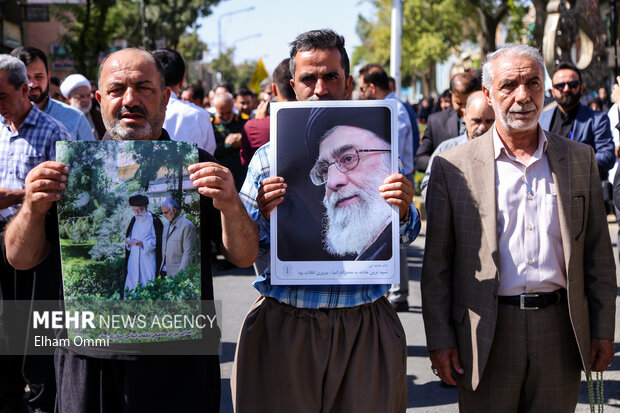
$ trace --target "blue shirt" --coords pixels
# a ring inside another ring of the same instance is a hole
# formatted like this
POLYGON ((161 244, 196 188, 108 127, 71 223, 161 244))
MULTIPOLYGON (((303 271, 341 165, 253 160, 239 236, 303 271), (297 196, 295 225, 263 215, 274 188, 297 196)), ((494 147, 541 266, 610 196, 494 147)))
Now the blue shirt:
MULTIPOLYGON (((29 171, 44 161, 55 160, 55 145, 57 141, 70 139, 69 131, 55 119, 39 110, 37 106, 33 104, 31 109, 26 116, 16 132, 11 129, 10 123, 2 119, 0 126, 0 188, 19 190, 24 189, 25 179, 29 171)), ((0 211, 0 221, 7 221, 16 214, 20 205, 14 205, 0 211)))
POLYGON ((396 100, 398 109, 398 141, 399 155, 405 175, 413 173, 414 167, 414 155, 413 130, 410 118, 404 103, 397 99, 394 93, 390 92, 385 98, 386 99, 396 100))
MULTIPOLYGON (((254 287, 264 296, 273 298, 282 303, 299 308, 329 308, 350 307, 373 302, 385 294, 389 288, 390 284, 338 285, 272 285, 270 281, 270 272, 268 267, 254 282, 254 287)), ((270 176, 270 164, 269 160, 270 146, 269 142, 257 150, 249 164, 245 181, 241 189, 240 197, 248 213, 255 222, 259 230, 259 254, 265 254, 269 252, 270 242, 270 223, 260 212, 256 199, 260 185, 264 179, 270 176)), ((408 221, 401 223, 400 230, 401 244, 408 245, 415 239, 420 229, 420 221, 418 211, 412 204, 410 217, 408 221)))
POLYGON ((70 133, 71 140, 76 141, 95 141, 94 137, 88 121, 83 113, 76 109, 68 105, 53 99, 49 98, 47 106, 44 108, 44 112, 62 123, 70 133))

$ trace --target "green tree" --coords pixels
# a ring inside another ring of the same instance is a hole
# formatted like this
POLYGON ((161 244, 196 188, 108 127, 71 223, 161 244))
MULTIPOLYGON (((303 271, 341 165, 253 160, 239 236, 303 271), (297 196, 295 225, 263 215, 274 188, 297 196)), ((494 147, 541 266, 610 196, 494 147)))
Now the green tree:
MULTIPOLYGON (((128 46, 142 47, 143 43, 142 38, 140 2, 131 0, 85 0, 79 4, 57 4, 52 7, 52 15, 67 29, 67 33, 60 38, 61 43, 67 46, 75 63, 76 70, 91 79, 95 79, 100 58, 111 51, 110 45, 114 39, 122 39, 127 41, 128 46)), ((221 0, 145 0, 145 20, 148 48, 154 49, 156 40, 165 39, 165 46, 177 50, 181 38, 189 28, 194 29, 198 27, 196 22, 199 17, 205 17, 211 14, 211 9, 221 0)))
POLYGON ((57 160, 66 164, 70 170, 68 177, 67 187, 63 193, 62 201, 58 203, 59 215, 61 219, 67 219, 77 216, 89 216, 101 205, 113 199, 117 196, 109 191, 110 179, 105 170, 103 158, 114 155, 108 151, 114 150, 111 145, 92 145, 87 142, 63 142, 57 153, 57 160))
POLYGON ((178 47, 178 51, 183 57, 186 62, 196 60, 200 60, 204 51, 209 50, 206 44, 200 40, 195 29, 190 33, 186 33, 181 36, 179 42, 178 47))
MULTIPOLYGON (((457 50, 462 41, 466 39, 463 28, 464 11, 460 0, 438 0, 430 2, 425 0, 408 0, 403 7, 403 33, 402 38, 401 71, 405 84, 412 76, 421 77, 423 86, 423 93, 427 95, 434 90, 435 64, 446 60, 450 54, 457 50)), ((353 55, 353 65, 365 62, 375 62, 387 67, 390 59, 391 0, 371 0, 376 8, 376 13, 373 19, 367 19, 358 15, 357 32, 363 43, 355 51, 353 55)))
POLYGON ((229 48, 216 58, 212 60, 211 65, 212 68, 221 74, 221 80, 226 83, 230 83, 236 89, 240 87, 247 87, 255 70, 258 63, 256 60, 247 60, 237 65, 234 64, 234 48, 229 48))
POLYGON ((99 62, 100 55, 108 51, 110 43, 121 22, 110 13, 117 0, 84 0, 84 4, 57 4, 51 8, 52 16, 68 30, 66 34, 60 37, 60 42, 68 48, 75 65, 75 70, 90 79, 95 79, 99 62))
POLYGON ((133 159, 139 166, 132 180, 139 182, 140 188, 145 191, 148 191, 150 182, 156 180, 158 171, 163 167, 166 168, 167 181, 169 185, 169 190, 182 210, 183 204, 182 189, 185 166, 198 162, 198 154, 194 146, 190 144, 177 142, 129 142, 125 150, 132 154, 133 159))
POLYGON ((151 48, 155 47, 155 40, 164 38, 166 42, 166 47, 177 49, 181 36, 185 33, 188 28, 197 28, 196 20, 200 17, 205 17, 211 14, 212 8, 218 4, 220 0, 145 0, 147 33, 150 43, 151 48))
POLYGON ((211 63, 211 67, 216 71, 220 73, 222 81, 228 83, 235 85, 237 81, 237 73, 235 65, 233 59, 234 52, 234 48, 227 48, 223 53, 219 54, 217 58, 213 59, 211 63))

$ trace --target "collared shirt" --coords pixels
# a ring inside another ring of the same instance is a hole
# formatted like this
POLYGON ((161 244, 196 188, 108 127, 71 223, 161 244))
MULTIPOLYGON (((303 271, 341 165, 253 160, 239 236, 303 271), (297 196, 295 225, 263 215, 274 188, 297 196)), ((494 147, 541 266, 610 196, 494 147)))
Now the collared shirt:
POLYGON ((466 133, 466 125, 463 118, 459 117, 458 118, 458 124, 459 136, 465 133, 466 133))
MULTIPOLYGON (((69 133, 64 126, 50 116, 39 110, 37 106, 33 104, 31 109, 26 116, 16 132, 11 129, 10 123, 3 119, 0 125, 0 188, 19 190, 24 189, 25 179, 29 171, 44 161, 55 160, 55 145, 58 140, 70 140, 69 133)), ((17 213, 20 205, 15 205, 0 211, 0 221, 6 222, 17 213)))
POLYGON ((469 141, 467 134, 465 133, 458 136, 444 141, 440 143, 434 151, 429 160, 425 175, 421 183, 420 190, 425 201, 426 199, 426 192, 431 173, 431 167, 434 159, 436 155, 442 152, 459 145, 465 143, 469 141))
POLYGON ((411 174, 414 168, 413 135, 411 121, 407 110, 402 102, 398 100, 393 92, 391 92, 384 98, 387 99, 396 100, 398 108, 398 138, 399 156, 402 163, 402 168, 405 175, 411 174))
POLYGON ((166 110, 165 120, 163 126, 169 133, 172 140, 194 143, 200 148, 214 155, 216 147, 216 143, 209 113, 205 110, 191 103, 179 99, 175 93, 171 91, 171 95, 166 110))
POLYGON ((555 108, 549 131, 558 135, 563 136, 572 140, 573 126, 579 110, 579 103, 575 107, 565 114, 560 110, 559 105, 555 108))
MULTIPOLYGON (((282 303, 299 308, 328 308, 351 307, 372 302, 384 295, 389 288, 390 284, 358 285, 272 285, 270 281, 270 269, 268 268, 254 282, 255 288, 264 296, 271 297, 282 303)), ((247 211, 259 228, 260 246, 259 254, 268 254, 270 245, 270 227, 269 222, 260 212, 256 199, 260 185, 264 179, 270 176, 270 164, 269 160, 270 148, 270 141, 257 150, 249 165, 247 176, 240 193, 240 197, 247 211)), ((414 240, 420 229, 420 221, 418 212, 412 203, 410 216, 408 221, 401 223, 400 229, 401 245, 408 245, 414 240)))
POLYGON ((43 111, 63 124, 69 132, 71 137, 70 139, 74 141, 94 141, 95 139, 89 124, 84 114, 80 111, 68 105, 50 98, 49 98, 46 106, 43 111))
POLYGON ((526 165, 508 153, 494 125, 493 130, 493 140, 495 159, 495 177, 497 204, 497 224, 500 265, 500 278, 499 295, 518 295, 522 293, 541 292, 550 292, 562 287, 566 289, 566 269, 560 229, 557 193, 546 153, 548 140, 539 126, 538 131, 538 147, 526 165))

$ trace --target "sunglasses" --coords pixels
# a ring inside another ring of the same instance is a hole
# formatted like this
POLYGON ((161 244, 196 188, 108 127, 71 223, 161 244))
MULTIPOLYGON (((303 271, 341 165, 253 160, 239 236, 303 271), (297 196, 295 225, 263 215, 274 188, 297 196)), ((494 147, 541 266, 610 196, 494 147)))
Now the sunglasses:
POLYGON ((560 90, 560 91, 564 89, 567 84, 570 89, 574 89, 579 86, 580 82, 578 81, 570 81, 568 82, 563 82, 555 84, 553 84, 553 87, 558 90, 560 90))

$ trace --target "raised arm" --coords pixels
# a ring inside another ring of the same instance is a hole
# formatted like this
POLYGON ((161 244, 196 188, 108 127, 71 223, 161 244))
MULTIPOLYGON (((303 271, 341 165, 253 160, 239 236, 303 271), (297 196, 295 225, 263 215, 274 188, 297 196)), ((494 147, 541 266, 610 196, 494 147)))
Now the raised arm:
POLYGON ((26 270, 32 268, 45 259, 50 249, 50 244, 47 239, 45 231, 45 217, 52 204, 60 198, 60 191, 65 189, 69 168, 60 162, 47 161, 40 164, 29 172, 25 181, 24 199, 21 207, 17 214, 11 221, 5 231, 5 242, 8 262, 15 268, 19 270, 26 270))

